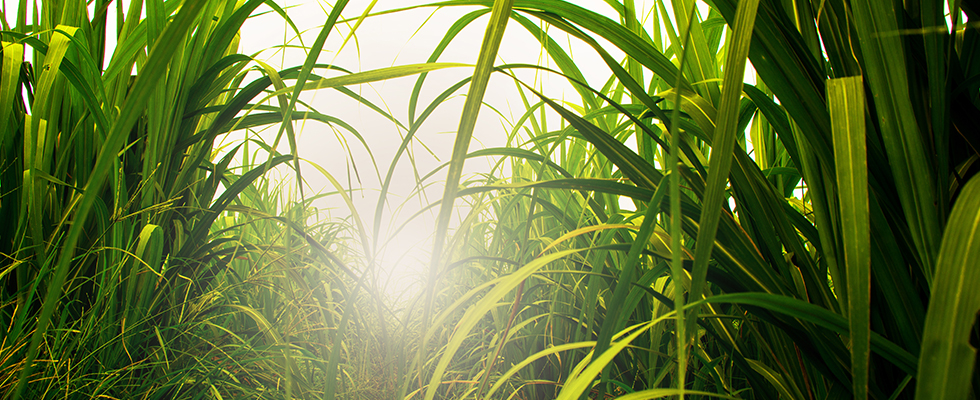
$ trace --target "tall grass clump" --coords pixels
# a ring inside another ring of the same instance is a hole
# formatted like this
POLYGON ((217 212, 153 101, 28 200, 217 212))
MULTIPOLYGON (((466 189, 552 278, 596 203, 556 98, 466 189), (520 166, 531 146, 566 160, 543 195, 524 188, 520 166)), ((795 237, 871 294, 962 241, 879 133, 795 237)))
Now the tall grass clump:
MULTIPOLYGON (((465 121, 481 104, 466 103, 441 205, 444 214, 458 197, 468 198, 473 212, 454 233, 439 225, 424 315, 425 340, 442 340, 435 353, 423 349, 413 365, 419 377, 406 379, 403 393, 412 398, 651 398, 673 396, 773 399, 968 398, 980 391, 980 376, 974 368, 980 295, 975 257, 980 255, 980 180, 977 173, 978 51, 974 9, 946 2, 735 0, 651 2, 642 10, 635 1, 607 2, 615 19, 562 0, 462 1, 433 2, 434 6, 484 6, 459 19, 429 60, 436 61, 461 27, 490 14, 484 53, 501 30, 523 29, 539 40, 549 65, 493 65, 494 79, 513 81, 527 110, 514 124, 507 147, 469 151, 465 121), (579 97, 558 101, 517 77, 526 69, 567 78, 579 97), (604 78, 585 77, 563 43, 583 44, 612 71, 604 78), (462 181, 457 172, 468 157, 499 156, 498 168, 481 181, 462 181), (744 83, 747 62, 754 66, 756 83, 744 83), (508 13, 509 22, 497 22, 499 13, 508 13)), ((491 65, 479 64, 472 82, 491 65)))
POLYGON ((358 229, 348 221, 328 220, 314 212, 313 202, 322 195, 305 195, 292 120, 305 119, 351 128, 339 118, 318 113, 297 99, 303 91, 342 87, 441 68, 435 64, 355 73, 316 62, 347 1, 334 5, 301 66, 277 70, 238 51, 240 28, 261 4, 296 28, 283 9, 272 1, 44 1, 29 9, 27 0, 3 15, 0 105, 2 196, 0 200, 0 320, 4 328, 0 345, 0 392, 3 398, 371 398, 356 381, 377 372, 355 368, 367 361, 359 352, 370 344, 345 329, 356 313, 348 305, 379 298, 368 281, 370 249, 347 245, 358 229), (255 130, 274 124, 279 129, 274 141, 264 142, 255 130), (115 25, 107 24, 107 15, 115 15, 115 25))

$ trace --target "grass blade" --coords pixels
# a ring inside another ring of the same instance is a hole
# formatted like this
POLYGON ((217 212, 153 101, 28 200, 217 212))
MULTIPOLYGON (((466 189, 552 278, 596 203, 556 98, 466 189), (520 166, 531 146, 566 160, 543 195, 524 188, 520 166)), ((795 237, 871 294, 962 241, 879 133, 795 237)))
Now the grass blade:
MULTIPOLYGON (((0 77, 0 121, 5 121, 4 124, 10 123, 7 116, 13 112, 14 106, 15 91, 20 82, 19 74, 21 65, 24 59, 24 45, 20 43, 4 41, 0 43, 2 47, 2 66, 0 66, 2 73, 0 77)), ((6 126, 0 126, 6 132, 6 126)), ((6 148, 10 144, 4 143, 6 148)), ((5 141, 8 135, 4 135, 5 141)))
POLYGON ((960 399, 969 397, 974 373, 976 350, 970 343, 971 331, 976 323, 976 316, 980 306, 980 293, 975 286, 980 280, 980 270, 975 263, 980 257, 980 177, 975 176, 966 184, 950 214, 950 218, 943 237, 932 287, 932 294, 927 311, 917 375, 916 399, 960 399))
POLYGON ((841 226, 844 250, 844 264, 847 272, 848 312, 853 392, 854 399, 866 399, 868 395, 868 372, 870 352, 870 268, 871 254, 865 123, 865 103, 863 79, 859 76, 829 80, 827 88, 828 107, 831 119, 836 161, 836 172, 841 215, 841 226))
MULTIPOLYGON (((422 323, 424 327, 428 323, 432 312, 432 300, 436 278, 443 265, 442 252, 447 233, 453 205, 459 189, 458 185, 461 178, 464 161, 491 74, 494 68, 494 63, 513 5, 513 0, 498 0, 494 2, 489 23, 486 30, 471 84, 467 95, 453 149, 440 210, 437 218, 432 255, 428 277, 422 323)), ((435 393, 431 386, 425 398, 430 400, 435 393)), ((425 348, 424 340, 421 349, 425 348)))
POLYGON ((854 24, 860 40, 864 63, 865 78, 870 88, 887 157, 899 196, 899 200, 915 245, 920 264, 927 281, 931 282, 942 229, 937 206, 937 189, 934 176, 935 166, 930 156, 930 148, 919 129, 910 96, 905 53, 898 26, 895 5, 902 3, 862 0, 853 3, 854 24))
MULTIPOLYGON (((715 237, 723 209, 722 204, 733 158, 735 142, 738 134, 738 114, 742 90, 742 82, 752 36, 756 13, 759 4, 758 0, 739 1, 734 23, 734 32, 730 39, 720 103, 716 121, 716 127, 712 136, 712 145, 709 163, 711 169, 708 174, 701 216, 694 255, 694 264, 691 275, 690 301, 700 300, 704 290, 708 264, 715 242, 715 237)), ((693 329, 696 318, 687 323, 693 329)))
POLYGON ((465 314, 455 327, 451 338, 437 364, 426 390, 425 400, 432 400, 436 395, 438 388, 446 369, 465 339, 469 336, 470 332, 483 317, 488 312, 508 293, 513 290, 530 276, 549 263, 581 250, 573 249, 553 253, 539 257, 503 279, 473 306, 467 309, 465 314))
MULTIPOLYGON (((164 30, 166 36, 156 44, 147 59, 147 63, 136 82, 105 143, 100 151, 89 180, 85 186, 85 193, 97 193, 101 191, 110 168, 109 164, 115 160, 125 134, 127 135, 139 116, 138 112, 147 102, 155 84, 163 73, 184 37, 204 7, 204 2, 185 1, 184 6, 169 25, 164 30)), ((21 372, 13 396, 14 400, 19 399, 26 387, 33 368, 33 363, 45 334, 48 323, 61 296, 62 285, 68 273, 70 263, 75 254, 75 247, 84 227, 84 223, 97 199, 96 195, 83 195, 75 212, 76 218, 69 230, 61 249, 52 279, 49 285, 25 361, 25 367, 21 372)))

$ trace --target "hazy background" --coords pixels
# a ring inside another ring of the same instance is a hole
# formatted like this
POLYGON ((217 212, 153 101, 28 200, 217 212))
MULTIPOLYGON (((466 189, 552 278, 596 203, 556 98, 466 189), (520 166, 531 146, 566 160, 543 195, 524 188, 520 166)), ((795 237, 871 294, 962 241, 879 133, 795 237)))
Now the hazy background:
MULTIPOLYGON (((425 182, 425 190, 419 190, 415 175, 423 176, 449 160, 467 87, 463 87, 426 121, 416 135, 410 153, 399 160, 378 233, 373 231, 375 210, 382 181, 406 132, 383 116, 347 96, 333 90, 320 90, 301 97, 313 108, 347 122, 364 138, 367 148, 343 128, 318 122, 296 122, 299 154, 307 162, 302 166, 307 198, 320 191, 336 191, 312 164, 320 165, 346 187, 370 236, 376 235, 382 240, 373 252, 388 279, 388 293, 395 295, 416 284, 428 264, 436 209, 410 220, 411 216, 442 195, 445 169, 425 182), (397 235, 393 232, 403 224, 407 224, 397 235)), ((353 0, 345 7, 342 20, 331 33, 317 62, 330 63, 354 72, 425 62, 453 23, 467 13, 481 7, 424 7, 364 18, 353 36, 349 35, 360 17, 369 7, 372 14, 428 3, 416 0, 353 0)), ((262 5, 241 31, 241 51, 278 69, 302 64, 307 56, 294 32, 269 6, 262 5)), ((503 146, 509 133, 525 109, 513 79, 494 73, 484 100, 491 108, 483 107, 470 149, 503 146)), ((383 108, 404 124, 408 125, 408 103, 417 75, 349 88, 383 108)), ((555 68, 541 50, 538 41, 517 24, 509 24, 496 63, 531 63, 555 68)), ((278 2, 302 33, 302 44, 312 45, 334 2, 289 0, 278 2)), ((460 32, 438 61, 475 64, 490 13, 485 14, 460 32)), ((611 73, 593 50, 553 28, 548 32, 568 50, 591 85, 600 87, 611 73)), ((420 113, 441 92, 472 73, 472 68, 451 68, 430 73, 423 87, 416 113, 420 113)), ((576 95, 561 77, 519 70, 518 76, 553 99, 576 95)), ((313 202, 329 219, 348 218, 353 214, 337 194, 313 202)), ((271 126, 263 130, 231 133, 218 139, 226 145, 257 136, 272 144, 280 127, 271 126)), ((604 0, 572 0, 577 4, 618 20, 618 15, 604 0)), ((491 171, 492 159, 467 160, 464 177, 491 171)), ((13 24, 19 0, 4 0, 4 19, 13 24)), ((294 173, 282 167, 274 175, 286 182, 294 180, 294 173)), ((562 121, 549 112, 547 130, 559 129, 562 121)), ((106 65, 115 46, 114 32, 110 29, 107 47, 106 65)), ((116 27, 114 2, 107 14, 107 26, 116 27)), ((277 149, 288 153, 288 145, 284 137, 277 149)), ((606 47, 615 58, 623 55, 614 48, 606 47)), ((466 207, 457 209, 457 217, 466 213, 466 207)), ((28 19, 33 15, 32 5, 28 2, 28 19)), ((644 16, 642 23, 650 23, 651 16, 644 16)), ((647 9, 640 0, 637 9, 647 9)), ((532 105, 539 99, 527 98, 532 105)), ((88 11, 94 13, 94 2, 88 11)))
MULTIPOLYGON (((378 250, 379 264, 389 277, 387 291, 394 296, 417 283, 428 264, 436 209, 409 221, 410 217, 430 202, 441 199, 445 169, 426 182, 428 188, 418 193, 415 171, 424 175, 449 160, 467 87, 463 86, 457 95, 441 105, 416 134, 417 143, 411 148, 415 166, 404 154, 398 163, 378 235, 392 240, 378 250), (406 228, 394 236, 393 231, 407 221, 406 228)), ((381 183, 405 132, 389 120, 345 95, 332 90, 323 90, 304 97, 316 110, 344 119, 363 136, 377 163, 377 171, 365 147, 341 128, 327 126, 318 122, 298 123, 300 155, 308 161, 320 165, 350 189, 357 211, 367 227, 371 229, 381 183)), ((348 42, 343 42, 357 21, 350 20, 331 33, 318 62, 332 63, 352 71, 360 71, 425 62, 454 21, 479 7, 425 7, 365 18, 348 42)), ((499 112, 483 107, 470 149, 503 146, 508 134, 525 109, 512 79, 495 73, 483 100, 499 112)), ((281 43, 299 44, 278 15, 270 14, 250 19, 242 33, 242 51, 277 66, 300 65, 306 53, 295 49, 281 51, 281 43)), ((417 77, 413 76, 351 88, 407 125, 409 98, 417 77)), ((511 24, 506 31, 496 63, 549 63, 541 52, 538 41, 517 24, 511 24)), ((475 64, 489 15, 475 21, 454 39, 438 61, 475 64)), ((301 31, 306 46, 313 42, 329 11, 321 2, 280 2, 301 31)), ((471 68, 453 68, 430 73, 425 81, 416 113, 420 113, 440 92, 473 73, 471 68)), ((581 45, 572 47, 573 56, 585 75, 606 79, 609 71, 594 52, 581 45)), ((551 97, 574 96, 569 85, 559 77, 526 73, 519 76, 527 82, 541 88, 551 97)), ((332 217, 347 217, 351 213, 337 195, 316 203, 329 210, 332 217)), ((328 181, 310 167, 302 171, 310 189, 333 191, 328 181)), ((489 172, 492 165, 489 159, 467 160, 464 176, 489 172)), ((426 3, 421 1, 376 1, 372 13, 426 3)), ((370 1, 356 0, 349 3, 342 15, 348 19, 357 19, 369 5, 370 1)), ((618 19, 602 0, 574 2, 618 19)), ((558 118, 549 118, 549 130, 557 129, 560 125, 558 118)), ((261 134, 272 138, 276 129, 261 134)), ((589 83, 602 86, 603 81, 589 83)))

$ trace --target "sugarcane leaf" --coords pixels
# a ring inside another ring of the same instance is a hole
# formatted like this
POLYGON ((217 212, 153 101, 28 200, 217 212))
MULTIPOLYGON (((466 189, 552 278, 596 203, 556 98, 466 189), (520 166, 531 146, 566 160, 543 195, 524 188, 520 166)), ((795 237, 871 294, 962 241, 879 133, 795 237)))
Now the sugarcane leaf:
POLYGON ((920 131, 910 96, 904 45, 898 32, 897 14, 903 11, 895 11, 896 2, 863 0, 853 3, 854 25, 857 32, 864 61, 865 80, 870 89, 870 97, 874 99, 874 108, 877 112, 881 136, 898 195, 898 201, 904 214, 919 257, 923 274, 931 281, 942 232, 939 215, 934 174, 935 166, 932 160, 930 146, 920 131))
POLYGON ((975 327, 977 314, 980 309, 980 291, 975 288, 980 279, 980 270, 976 263, 980 256, 980 176, 974 176, 963 188, 952 210, 942 240, 926 318, 918 367, 916 390, 916 399, 931 399, 935 398, 958 399, 967 398, 971 390, 976 356, 976 350, 970 343, 971 331, 975 327))
MULTIPOLYGON (((691 300, 699 299, 704 291, 708 263, 715 245, 715 238, 723 209, 722 205, 735 149, 738 119, 744 71, 749 51, 756 14, 759 2, 755 0, 747 0, 739 3, 733 25, 734 29, 728 45, 729 51, 725 64, 726 66, 716 127, 711 135, 712 139, 712 149, 709 161, 710 169, 705 186, 706 190, 702 203, 703 205, 695 248, 694 258, 695 262, 691 275, 691 300)), ((693 322, 697 319, 693 319, 687 324, 693 328, 693 322)))
POLYGON ((841 224, 844 252, 844 264, 847 272, 848 312, 853 392, 854 399, 866 399, 868 395, 870 318, 870 275, 871 247, 867 171, 867 157, 865 127, 865 103, 863 79, 859 76, 828 80, 827 88, 828 109, 831 119, 836 161, 836 173, 841 216, 841 224))
MULTIPOLYGON (((471 83, 462 112, 455 140, 441 205, 436 223, 433 250, 431 255, 426 294, 426 299, 423 310, 423 325, 429 323, 436 278, 443 265, 442 257, 453 204, 459 190, 459 184, 466 155, 476 124, 497 55, 513 6, 513 0, 497 0, 493 3, 490 20, 486 29, 471 83)), ((440 367, 444 370, 452 355, 448 358, 443 357, 432 379, 426 392, 425 400, 433 400, 441 377, 440 367)), ((427 342, 423 339, 421 349, 425 348, 427 342)))

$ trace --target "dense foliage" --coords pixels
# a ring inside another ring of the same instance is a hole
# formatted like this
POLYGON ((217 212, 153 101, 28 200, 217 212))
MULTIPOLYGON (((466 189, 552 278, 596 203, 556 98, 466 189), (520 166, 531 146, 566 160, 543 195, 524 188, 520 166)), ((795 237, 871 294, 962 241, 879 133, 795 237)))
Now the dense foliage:
POLYGON ((561 0, 459 0, 436 6, 470 6, 425 63, 355 73, 317 60, 348 1, 334 3, 303 65, 277 70, 238 52, 238 31, 263 3, 289 22, 288 14, 272 1, 94 1, 43 1, 31 16, 24 0, 16 11, 4 10, 0 72, 0 318, 6 325, 0 345, 0 391, 4 398, 490 398, 531 399, 701 397, 771 399, 968 398, 980 392, 975 353, 980 292, 980 191, 977 112, 980 107, 980 42, 970 4, 918 1, 772 0, 656 1, 639 10, 633 0, 607 1, 618 21, 561 0), (442 170, 420 172, 420 187, 444 179, 427 287, 406 304, 387 304, 379 291, 373 250, 379 241, 354 212, 348 220, 326 220, 310 206, 321 196, 338 196, 354 211, 353 201, 329 171, 302 169, 291 120, 306 119, 354 130, 338 115, 321 114, 298 98, 304 91, 331 88, 363 102, 408 131, 383 180, 377 215, 381 216, 393 171, 432 110, 464 88, 468 90, 451 159, 442 170), (489 79, 514 82, 527 111, 509 130, 507 147, 469 149, 489 79), (447 87, 420 112, 421 90, 428 76, 458 65, 437 62, 463 26, 490 20, 472 77, 447 87), (399 121, 345 87, 416 74, 407 121, 399 121), (530 31, 556 67, 495 64, 505 30, 530 31), (591 86, 556 35, 584 43, 605 61, 611 73, 601 86, 591 86), (558 102, 517 75, 526 68, 567 78, 580 98, 558 102), (272 144, 252 136, 227 146, 220 138, 275 124, 280 131, 272 144), (302 173, 324 174, 337 190, 329 194, 304 194, 302 173), (463 179, 463 163, 479 156, 499 160, 491 174, 463 179), (469 213, 460 226, 449 230, 451 211, 463 200, 469 213), (756 84, 743 83, 747 61, 757 70, 756 84), (548 128, 548 113, 563 118, 559 129, 548 128), (294 180, 273 180, 274 172, 288 171, 294 180), (106 14, 115 13, 117 26, 106 26, 106 14))

